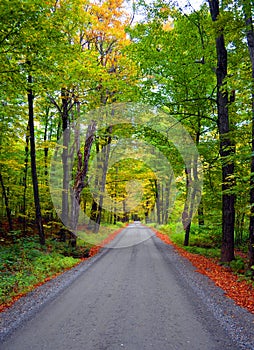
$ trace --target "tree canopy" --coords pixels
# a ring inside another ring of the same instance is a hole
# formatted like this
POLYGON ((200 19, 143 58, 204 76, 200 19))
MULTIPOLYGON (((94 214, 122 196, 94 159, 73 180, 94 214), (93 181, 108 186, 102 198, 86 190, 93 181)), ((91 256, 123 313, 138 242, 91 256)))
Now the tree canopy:
POLYGON ((39 214, 38 205, 41 211, 41 244, 44 229, 66 217, 74 224, 73 240, 76 239, 79 229, 97 232, 101 225, 137 219, 160 224, 174 223, 175 227, 180 225, 185 232, 185 245, 191 240, 192 225, 211 233, 222 246, 221 261, 228 262, 234 259, 234 246, 241 244, 249 249, 249 269, 254 266, 254 94, 253 90, 254 66, 253 2, 247 0, 207 1, 197 10, 179 7, 175 2, 154 1, 147 4, 142 1, 135 3, 133 21, 130 4, 120 0, 97 1, 83 0, 41 1, 37 0, 13 1, 2 0, 0 4, 1 27, 0 32, 0 57, 2 62, 0 72, 0 111, 1 119, 0 142, 0 180, 1 194, 0 211, 1 229, 4 239, 15 230, 21 230, 25 234, 31 234, 33 223, 39 214), (56 212, 50 194, 49 177, 52 172, 52 159, 60 160, 58 190, 61 198, 60 209, 56 212), (174 123, 181 125, 190 137, 197 151, 187 159, 183 154, 191 146, 183 134, 179 138, 179 148, 169 135, 174 123), (126 122, 111 123, 108 115, 104 124, 99 122, 108 113, 117 113, 119 107, 126 111, 126 122), (112 162, 113 153, 131 147, 133 152, 112 162), (144 107, 137 123, 130 103, 139 106, 149 106, 148 110, 144 107), (170 168, 161 177, 153 164, 164 166, 164 162, 170 164, 170 168), (79 209, 87 218, 81 229, 79 209), (92 118, 94 111, 101 114, 99 119, 92 118), (38 192, 35 185, 35 173, 38 180, 38 192), (196 184, 203 181, 202 191, 196 184), (159 130, 160 125, 168 134, 159 130), (107 205, 106 193, 110 201, 107 205), (134 18, 140 12, 142 16, 134 18), (202 163, 202 175, 199 170, 202 163))

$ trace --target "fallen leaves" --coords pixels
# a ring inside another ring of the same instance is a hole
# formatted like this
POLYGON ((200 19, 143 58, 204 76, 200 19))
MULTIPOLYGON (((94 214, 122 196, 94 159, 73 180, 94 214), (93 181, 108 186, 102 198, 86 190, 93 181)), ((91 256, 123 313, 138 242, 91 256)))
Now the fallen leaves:
POLYGON ((173 246, 178 252, 182 256, 186 258, 196 267, 198 272, 209 277, 216 285, 225 291, 226 296, 227 296, 234 300, 236 304, 247 309, 249 312, 254 313, 254 289, 252 285, 245 280, 239 280, 239 277, 234 274, 231 270, 223 266, 220 266, 214 259, 205 257, 200 255, 188 252, 171 241, 169 237, 155 230, 154 229, 155 234, 159 238, 164 242, 173 246))

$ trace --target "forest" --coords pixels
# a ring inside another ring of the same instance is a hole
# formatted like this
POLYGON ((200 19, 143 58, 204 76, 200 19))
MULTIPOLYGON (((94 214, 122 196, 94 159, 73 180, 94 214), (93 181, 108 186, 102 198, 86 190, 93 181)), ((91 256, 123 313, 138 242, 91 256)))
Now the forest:
POLYGON ((116 230, 131 221, 140 221, 163 231, 179 244, 196 253, 215 255, 219 260, 251 280, 254 275, 254 51, 253 2, 249 0, 204 1, 198 10, 188 1, 182 6, 174 1, 155 0, 148 3, 142 0, 135 2, 119 0, 0 0, 0 55, 1 59, 0 78, 0 147, 0 231, 1 235, 0 262, 3 278, 0 300, 6 302, 7 297, 20 293, 52 274, 75 265, 78 259, 87 257, 92 246, 99 244, 116 230), (241 259, 236 254, 236 250, 241 252, 241 259))

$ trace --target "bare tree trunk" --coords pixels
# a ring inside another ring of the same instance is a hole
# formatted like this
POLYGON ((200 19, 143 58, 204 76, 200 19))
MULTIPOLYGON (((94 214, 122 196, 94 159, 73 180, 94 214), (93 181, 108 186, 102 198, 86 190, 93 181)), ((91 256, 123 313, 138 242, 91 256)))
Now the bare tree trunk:
POLYGON ((32 82, 32 77, 29 73, 28 80, 29 85, 28 92, 28 97, 29 117, 29 121, 30 143, 30 150, 31 164, 31 168, 33 184, 34 199, 36 215, 36 220, 38 228, 40 243, 41 245, 45 245, 45 238, 42 220, 40 202, 39 193, 37 173, 36 162, 35 136, 34 133, 34 113, 33 100, 34 98, 31 86, 32 82))
MULTIPOLYGON (((220 155, 222 159, 222 236, 221 259, 222 262, 231 262, 234 258, 234 234, 235 212, 235 195, 229 192, 233 190, 234 183, 233 179, 234 173, 234 163, 233 159, 228 159, 233 156, 235 152, 234 146, 229 136, 230 126, 228 112, 228 93, 226 89, 227 65, 227 52, 224 41, 223 28, 216 39, 217 63, 216 75, 217 79, 217 98, 218 120, 218 127, 220 138, 220 155)), ((209 4, 212 21, 216 22, 219 15, 219 0, 209 0, 209 4)))

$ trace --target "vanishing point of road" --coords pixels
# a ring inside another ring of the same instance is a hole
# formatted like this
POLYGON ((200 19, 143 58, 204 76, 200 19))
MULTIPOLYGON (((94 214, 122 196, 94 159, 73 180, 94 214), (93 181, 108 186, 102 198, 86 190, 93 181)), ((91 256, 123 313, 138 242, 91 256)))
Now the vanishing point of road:
MULTIPOLYGON (((172 247, 165 244, 158 239, 149 228, 145 227, 138 223, 134 223, 125 228, 110 245, 88 268, 55 298, 45 305, 6 339, 0 347, 3 350, 107 350, 123 349, 134 350, 236 350, 242 349, 233 340, 230 334, 230 330, 223 326, 223 317, 216 308, 227 299, 219 289, 207 278, 197 273, 189 262, 177 254, 172 247), (213 306, 218 300, 218 305, 213 306)), ((225 302, 229 302, 229 308, 239 308, 230 300, 225 302)))

